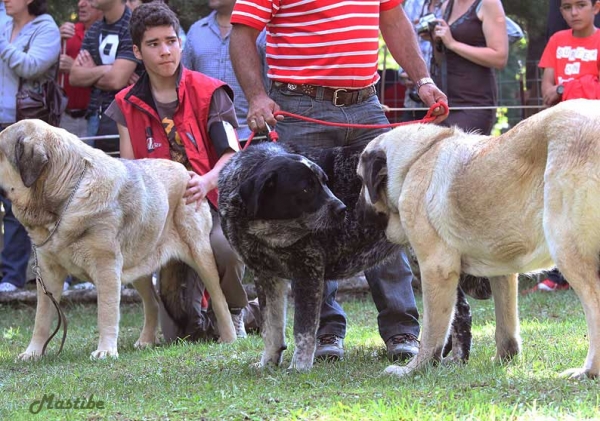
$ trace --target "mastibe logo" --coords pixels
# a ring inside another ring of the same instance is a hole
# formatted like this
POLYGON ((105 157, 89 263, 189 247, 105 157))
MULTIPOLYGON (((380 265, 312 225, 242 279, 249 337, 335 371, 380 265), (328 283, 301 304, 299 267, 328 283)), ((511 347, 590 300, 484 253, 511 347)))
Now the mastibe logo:
POLYGON ((53 394, 44 394, 41 400, 34 400, 29 407, 29 411, 33 414, 39 414, 43 409, 52 410, 81 410, 104 409, 105 405, 104 401, 98 400, 94 400, 93 394, 89 396, 89 398, 62 399, 57 397, 53 394))

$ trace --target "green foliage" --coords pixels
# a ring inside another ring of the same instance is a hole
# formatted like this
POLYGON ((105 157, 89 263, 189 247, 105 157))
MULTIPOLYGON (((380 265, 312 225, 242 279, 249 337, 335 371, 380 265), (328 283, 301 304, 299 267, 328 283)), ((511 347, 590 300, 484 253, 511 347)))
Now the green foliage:
MULTIPOLYGON (((210 13, 210 9, 208 6, 208 0, 170 0, 169 4, 178 14, 183 28, 187 31, 193 22, 210 13)), ((77 1, 48 1, 48 12, 53 17, 59 26, 66 21, 76 21, 77 11, 77 1)))
MULTIPOLYGON (((122 305, 119 360, 89 361, 89 353, 95 349, 97 338, 96 306, 73 306, 66 308, 70 331, 62 355, 54 356, 59 342, 55 339, 46 359, 32 363, 14 362, 15 356, 27 346, 33 326, 34 308, 1 306, 0 311, 0 330, 5 336, 0 342, 0 418, 13 421, 34 419, 27 409, 33 402, 52 392, 61 399, 90 398, 105 401, 105 410, 45 410, 36 416, 43 420, 74 419, 266 420, 510 420, 523 419, 568 420, 600 418, 598 381, 575 382, 558 377, 562 370, 583 365, 588 343, 582 308, 573 291, 530 295, 519 299, 524 353, 509 364, 497 364, 490 361, 495 352, 493 305, 491 301, 471 301, 474 324, 473 352, 469 364, 432 367, 411 377, 400 379, 381 375, 388 362, 377 330, 376 311, 370 299, 345 303, 349 321, 345 360, 338 363, 317 363, 310 373, 288 372, 283 368, 258 371, 250 366, 260 358, 263 343, 257 334, 229 345, 214 343, 180 344, 140 351, 133 348, 142 324, 141 305, 122 305)), ((285 367, 290 363, 293 345, 284 356, 285 367)), ((287 334, 288 344, 292 344, 289 314, 287 334)))

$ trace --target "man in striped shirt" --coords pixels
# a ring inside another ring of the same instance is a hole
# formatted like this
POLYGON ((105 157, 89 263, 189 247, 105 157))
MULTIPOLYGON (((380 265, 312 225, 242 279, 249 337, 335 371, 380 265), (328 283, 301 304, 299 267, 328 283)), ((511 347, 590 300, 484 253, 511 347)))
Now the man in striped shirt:
MULTIPOLYGON (((241 0, 236 3, 231 20, 233 27, 230 43, 230 54, 236 75, 249 103, 248 124, 253 131, 265 130, 266 124, 276 125, 280 141, 325 148, 366 143, 388 129, 344 129, 309 123, 293 118, 274 117, 274 113, 281 110, 331 122, 362 124, 388 124, 387 120, 375 93, 374 85, 377 81, 378 37, 380 31, 393 57, 405 70, 417 87, 419 96, 428 107, 439 101, 448 101, 429 77, 427 66, 420 54, 413 27, 401 8, 401 0, 370 0, 350 1, 328 0, 241 0), (271 86, 268 95, 261 82, 260 61, 255 46, 256 37, 266 26, 267 32, 266 54, 271 86)), ((418 352, 418 315, 411 284, 413 276, 403 252, 385 264, 365 271, 378 312, 379 333, 386 344, 388 357, 393 360, 409 358, 418 352)), ((326 282, 315 358, 340 359, 343 355, 343 340, 346 328, 345 314, 335 299, 337 282, 326 282)), ((442 108, 435 109, 438 123, 445 118, 442 108)))

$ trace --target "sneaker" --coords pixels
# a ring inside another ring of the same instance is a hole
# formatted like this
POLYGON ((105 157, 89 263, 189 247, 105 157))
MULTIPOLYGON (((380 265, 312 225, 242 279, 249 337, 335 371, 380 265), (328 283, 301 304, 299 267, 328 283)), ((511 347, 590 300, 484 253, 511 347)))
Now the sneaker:
POLYGON ((245 329, 244 320, 244 310, 242 309, 232 310, 231 315, 235 330, 237 338, 240 339, 247 337, 247 333, 245 329))
POLYGON ((76 284, 72 287, 75 290, 90 290, 95 288, 94 284, 90 282, 84 282, 76 284))
POLYGON ((391 361, 404 361, 411 358, 417 354, 419 349, 419 343, 417 337, 411 334, 399 334, 392 337, 386 341, 387 353, 388 359, 391 361))
POLYGON ((326 334, 318 337, 315 355, 315 359, 322 360, 336 361, 342 359, 344 355, 343 342, 343 338, 333 334, 326 334))
POLYGON ((548 292, 552 292, 562 290, 568 290, 570 287, 568 283, 563 284, 559 284, 549 279, 545 279, 536 285, 532 288, 522 291, 521 294, 524 295, 534 292, 540 292, 538 291, 548 292))
POLYGON ((0 292, 14 292, 19 290, 21 288, 19 288, 13 284, 8 282, 1 282, 0 285, 0 292))

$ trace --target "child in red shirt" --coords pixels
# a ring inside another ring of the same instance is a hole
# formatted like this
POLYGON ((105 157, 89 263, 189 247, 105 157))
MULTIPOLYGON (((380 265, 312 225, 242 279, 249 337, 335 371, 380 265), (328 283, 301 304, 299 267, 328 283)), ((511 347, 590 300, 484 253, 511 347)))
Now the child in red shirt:
POLYGON ((594 25, 594 17, 600 10, 600 4, 595 0, 561 0, 561 13, 571 29, 560 31, 554 34, 550 39, 542 55, 539 66, 544 69, 542 81, 542 92, 544 105, 551 106, 563 100, 578 98, 585 98, 600 99, 600 85, 598 81, 599 67, 598 54, 600 50, 600 33, 594 25))

